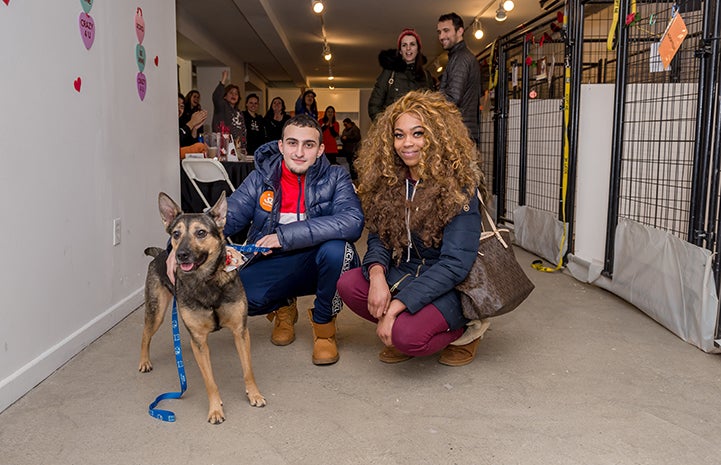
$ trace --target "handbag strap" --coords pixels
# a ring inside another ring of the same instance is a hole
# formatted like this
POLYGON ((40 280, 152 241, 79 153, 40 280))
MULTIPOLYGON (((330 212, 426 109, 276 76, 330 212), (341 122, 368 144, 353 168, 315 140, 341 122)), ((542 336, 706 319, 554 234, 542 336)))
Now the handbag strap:
POLYGON ((476 194, 477 192, 477 197, 488 222, 491 228, 493 233, 505 248, 508 248, 508 244, 504 240, 501 235, 500 232, 490 214, 489 213, 487 208, 483 200, 479 190, 477 189, 476 194))

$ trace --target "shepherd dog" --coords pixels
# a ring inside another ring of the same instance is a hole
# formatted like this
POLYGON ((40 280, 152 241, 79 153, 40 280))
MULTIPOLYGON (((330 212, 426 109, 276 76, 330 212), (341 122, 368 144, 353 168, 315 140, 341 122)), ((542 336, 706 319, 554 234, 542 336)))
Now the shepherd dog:
POLYGON ((183 213, 178 205, 166 194, 162 192, 157 196, 161 219, 168 233, 177 264, 175 272, 175 286, 166 273, 168 253, 165 249, 150 247, 145 250, 146 255, 154 257, 148 267, 145 289, 145 316, 139 367, 139 372, 148 372, 152 370, 150 358, 150 341, 163 321, 166 312, 175 294, 179 314, 191 337, 191 347, 205 384, 209 402, 208 423, 219 424, 225 420, 222 401, 212 371, 208 341, 208 334, 221 328, 228 328, 232 331, 236 348, 241 362, 247 397, 252 406, 263 407, 266 403, 257 386, 252 369, 250 350, 250 338, 247 326, 248 306, 245 290, 236 271, 225 271, 227 256, 223 232, 227 213, 227 201, 224 192, 214 206, 206 213, 183 213))

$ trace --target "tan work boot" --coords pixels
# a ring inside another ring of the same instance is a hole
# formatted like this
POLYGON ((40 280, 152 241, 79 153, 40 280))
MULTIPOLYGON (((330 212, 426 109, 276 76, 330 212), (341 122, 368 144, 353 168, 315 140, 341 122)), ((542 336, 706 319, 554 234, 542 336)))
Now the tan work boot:
POLYGON ((411 356, 401 352, 393 346, 387 346, 379 353, 378 357, 380 361, 390 364, 402 362, 414 358, 411 356))
POLYGON ((271 341, 274 345, 283 346, 291 344, 295 339, 294 324, 298 321, 297 299, 293 299, 289 305, 282 307, 266 316, 270 321, 274 321, 274 325, 271 336, 271 341))
POLYGON ((324 324, 320 324, 313 321, 313 316, 312 309, 308 309, 308 313, 313 330, 314 340, 312 359, 313 364, 318 365, 329 365, 337 362, 339 357, 336 340, 336 334, 335 317, 329 322, 324 324))

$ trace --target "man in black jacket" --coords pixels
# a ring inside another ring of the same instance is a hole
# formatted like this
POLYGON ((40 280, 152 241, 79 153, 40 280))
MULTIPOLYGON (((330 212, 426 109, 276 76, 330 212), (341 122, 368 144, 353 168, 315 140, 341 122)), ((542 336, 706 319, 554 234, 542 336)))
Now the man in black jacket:
POLYGON ((479 64, 472 52, 468 49, 463 38, 464 27, 462 18, 454 12, 439 16, 437 30, 439 40, 443 48, 448 52, 449 60, 442 75, 439 90, 447 99, 455 104, 461 113, 463 121, 469 131, 469 134, 478 146, 480 139, 480 115, 479 111, 480 99, 480 71, 479 64))

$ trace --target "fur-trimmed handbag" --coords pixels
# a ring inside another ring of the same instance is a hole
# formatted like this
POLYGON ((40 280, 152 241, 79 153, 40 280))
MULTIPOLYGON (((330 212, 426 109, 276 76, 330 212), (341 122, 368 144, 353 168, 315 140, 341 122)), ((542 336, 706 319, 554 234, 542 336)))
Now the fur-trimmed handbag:
POLYGON ((511 311, 527 298, 535 286, 526 275, 515 257, 510 240, 510 232, 506 229, 498 229, 490 215, 479 193, 477 192, 481 207, 490 226, 491 230, 482 232, 475 261, 467 277, 455 287, 459 294, 464 316, 472 320, 483 319, 500 315, 511 311))

